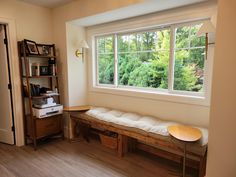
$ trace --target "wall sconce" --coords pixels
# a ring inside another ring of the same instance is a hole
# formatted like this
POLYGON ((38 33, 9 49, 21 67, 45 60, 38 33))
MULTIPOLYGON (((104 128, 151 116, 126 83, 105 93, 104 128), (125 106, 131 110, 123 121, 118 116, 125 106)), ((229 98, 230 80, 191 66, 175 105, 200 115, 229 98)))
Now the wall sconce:
POLYGON ((75 52, 76 57, 80 57, 78 56, 82 55, 82 60, 84 57, 84 51, 85 53, 84 49, 88 49, 89 47, 86 41, 84 40, 82 40, 79 45, 79 48, 81 48, 81 52, 78 48, 75 52))
POLYGON ((206 58, 207 60, 208 49, 208 45, 212 44, 216 44, 214 42, 210 43, 209 42, 209 38, 208 34, 211 33, 215 33, 216 30, 214 26, 210 20, 209 20, 205 22, 204 22, 200 29, 199 30, 197 34, 198 37, 205 35, 205 39, 206 43, 205 41, 206 54, 206 58))

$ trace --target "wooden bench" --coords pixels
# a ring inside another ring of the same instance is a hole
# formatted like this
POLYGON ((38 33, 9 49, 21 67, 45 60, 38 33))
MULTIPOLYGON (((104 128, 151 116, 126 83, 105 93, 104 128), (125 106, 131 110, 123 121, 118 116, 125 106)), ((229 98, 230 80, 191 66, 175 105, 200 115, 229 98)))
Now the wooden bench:
MULTIPOLYGON (((145 134, 145 132, 138 132, 133 129, 128 129, 126 127, 113 123, 100 120, 92 116, 88 115, 83 111, 78 112, 74 112, 70 114, 71 124, 71 128, 74 135, 77 125, 87 125, 92 128, 100 130, 105 130, 117 133, 118 135, 118 146, 117 151, 119 156, 121 157, 131 149, 132 150, 136 149, 140 149, 159 156, 182 164, 183 150, 180 144, 170 137, 166 138, 162 138, 162 136, 156 137, 148 135, 150 134, 145 134)), ((205 175, 206 159, 207 151, 201 154, 195 152, 187 148, 187 158, 186 165, 193 168, 198 169, 199 173, 199 177, 203 177, 205 175)))

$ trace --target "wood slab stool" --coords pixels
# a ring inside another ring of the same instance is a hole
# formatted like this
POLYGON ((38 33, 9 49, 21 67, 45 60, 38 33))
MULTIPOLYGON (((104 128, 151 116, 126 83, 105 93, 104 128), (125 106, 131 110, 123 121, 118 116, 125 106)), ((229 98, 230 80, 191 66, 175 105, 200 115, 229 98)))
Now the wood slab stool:
MULTIPOLYGON (((66 112, 68 112, 69 115, 68 120, 68 139, 71 143, 73 140, 71 138, 71 131, 69 130, 72 130, 71 119, 70 113, 71 114, 73 112, 84 112, 92 108, 91 107, 91 106, 86 105, 84 106, 76 106, 68 107, 64 107, 63 111, 66 112)), ((87 131, 87 130, 82 128, 82 131, 85 131, 83 130, 87 131)), ((89 138, 85 137, 84 138, 88 141, 88 139, 89 138)))
POLYGON ((190 126, 180 125, 173 125, 168 127, 168 131, 171 136, 180 141, 183 142, 184 146, 183 152, 184 150, 183 157, 183 177, 185 177, 185 173, 186 157, 186 147, 187 143, 190 143, 198 141, 202 136, 202 134, 200 130, 196 128, 190 126))

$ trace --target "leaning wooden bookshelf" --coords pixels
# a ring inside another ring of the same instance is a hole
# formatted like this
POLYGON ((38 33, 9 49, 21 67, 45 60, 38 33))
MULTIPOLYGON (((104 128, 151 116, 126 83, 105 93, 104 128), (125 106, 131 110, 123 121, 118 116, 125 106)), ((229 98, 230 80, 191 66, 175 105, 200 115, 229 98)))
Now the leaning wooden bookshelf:
POLYGON ((57 74, 57 60, 55 48, 55 44, 38 44, 33 41, 28 40, 18 41, 18 51, 20 63, 21 83, 22 89, 24 121, 25 144, 32 142, 35 150, 37 149, 37 145, 43 140, 54 137, 63 137, 62 120, 62 115, 63 107, 60 103, 60 94, 58 89, 59 83, 57 74))

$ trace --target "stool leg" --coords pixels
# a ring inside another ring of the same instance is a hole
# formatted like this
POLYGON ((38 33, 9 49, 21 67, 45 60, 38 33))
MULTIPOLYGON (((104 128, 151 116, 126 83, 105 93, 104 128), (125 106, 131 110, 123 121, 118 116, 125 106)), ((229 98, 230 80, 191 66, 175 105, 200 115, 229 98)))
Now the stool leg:
POLYGON ((67 124, 68 132, 68 141, 71 142, 70 131, 71 126, 70 113, 68 115, 68 126, 67 124))
POLYGON ((186 143, 184 143, 184 151, 183 164, 183 177, 185 177, 185 173, 186 161, 186 143))

